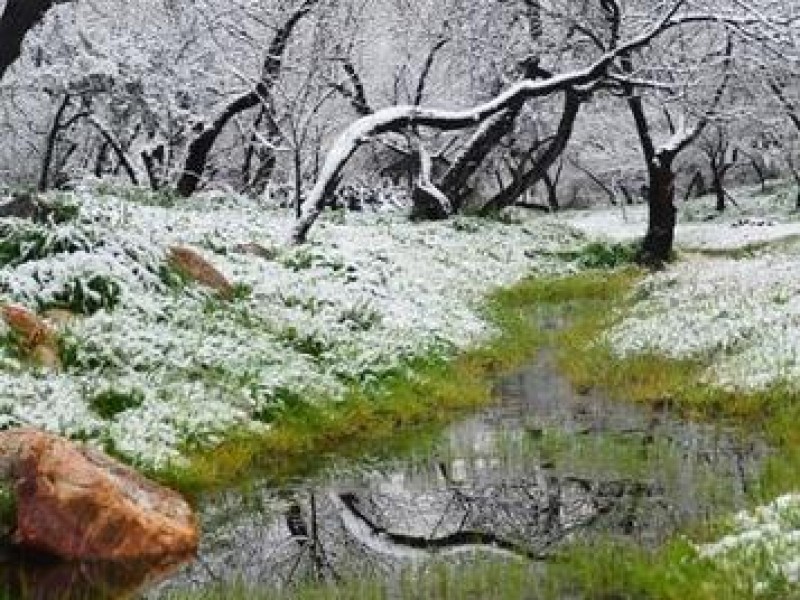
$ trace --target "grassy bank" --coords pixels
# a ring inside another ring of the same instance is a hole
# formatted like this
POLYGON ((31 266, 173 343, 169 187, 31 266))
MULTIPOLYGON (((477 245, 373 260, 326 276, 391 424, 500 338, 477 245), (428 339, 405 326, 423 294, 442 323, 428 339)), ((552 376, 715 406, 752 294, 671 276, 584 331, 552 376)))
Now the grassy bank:
MULTIPOLYGON (((168 600, 380 600, 391 598, 401 600, 462 600, 467 598, 501 600, 561 600, 569 598, 704 600, 737 599, 752 597, 750 588, 710 562, 696 560, 693 550, 686 542, 676 542, 657 554, 645 554, 636 548, 619 543, 610 542, 605 544, 573 549, 569 556, 559 557, 546 567, 518 562, 499 562, 479 561, 466 568, 439 564, 429 567, 422 573, 405 573, 397 583, 390 586, 384 581, 366 579, 335 584, 309 583, 283 591, 252 588, 241 584, 171 595, 168 600)), ((792 598, 790 588, 783 587, 767 598, 792 598)))
POLYGON ((499 332, 491 340, 450 360, 436 356, 420 358, 368 387, 353 387, 340 402, 317 398, 312 402, 295 402, 276 414, 269 430, 259 434, 247 433, 234 434, 217 447, 189 455, 188 466, 172 467, 151 472, 153 477, 190 495, 224 487, 256 477, 279 481, 306 474, 318 468, 331 456, 342 458, 367 455, 396 456, 407 448, 418 447, 455 419, 492 401, 492 383, 494 378, 524 364, 548 338, 533 316, 535 306, 543 302, 554 302, 571 294, 596 297, 602 302, 603 295, 619 297, 636 275, 632 273, 616 276, 610 286, 606 273, 595 272, 570 279, 575 289, 569 290, 554 280, 546 280, 553 288, 531 279, 492 294, 485 305, 485 317, 499 332))

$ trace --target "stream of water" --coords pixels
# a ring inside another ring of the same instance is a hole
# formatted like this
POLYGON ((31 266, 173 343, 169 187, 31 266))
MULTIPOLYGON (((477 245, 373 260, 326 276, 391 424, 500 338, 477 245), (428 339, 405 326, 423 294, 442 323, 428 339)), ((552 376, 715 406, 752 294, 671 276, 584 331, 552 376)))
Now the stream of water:
POLYGON ((206 498, 200 508, 204 540, 197 560, 173 571, 169 565, 155 571, 105 570, 88 565, 43 564, 17 560, 5 561, 4 574, 21 599, 120 597, 139 586, 148 587, 144 597, 155 600, 174 590, 200 588, 213 583, 242 581, 253 584, 282 587, 308 579, 331 580, 369 575, 388 579, 439 558, 455 563, 483 555, 545 563, 554 551, 577 540, 610 534, 628 537, 644 545, 655 545, 686 524, 741 507, 768 450, 763 443, 728 430, 676 420, 667 410, 656 411, 620 402, 610 402, 595 394, 578 394, 558 372, 551 354, 544 350, 529 366, 497 383, 498 404, 445 430, 436 442, 404 458, 335 465, 316 477, 277 489, 266 485, 243 492, 231 491, 206 498))

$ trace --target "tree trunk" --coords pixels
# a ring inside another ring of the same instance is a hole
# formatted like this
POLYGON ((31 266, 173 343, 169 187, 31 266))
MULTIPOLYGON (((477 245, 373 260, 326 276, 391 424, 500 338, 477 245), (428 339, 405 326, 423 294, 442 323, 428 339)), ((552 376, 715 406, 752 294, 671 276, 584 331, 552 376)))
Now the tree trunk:
POLYGON ((725 212, 726 206, 726 195, 724 186, 721 177, 719 173, 714 173, 713 178, 713 188, 716 200, 715 210, 720 213, 725 212))
POLYGON ((445 220, 452 214, 452 206, 450 201, 431 181, 432 162, 430 156, 420 142, 417 151, 420 166, 418 180, 412 194, 412 206, 411 221, 445 220))
POLYGON ((519 103, 490 118, 483 123, 468 142, 466 147, 456 158, 453 164, 444 175, 439 185, 440 190, 452 200, 454 212, 460 212, 469 193, 468 184, 469 179, 478 169, 489 154, 497 145, 512 129, 523 104, 519 103))
POLYGON ((649 170, 650 185, 648 202, 649 212, 648 229, 637 259, 639 263, 648 266, 658 268, 662 267, 664 263, 670 260, 673 247, 677 211, 674 204, 675 186, 675 174, 672 169, 671 162, 654 164, 649 170))
POLYGON ((557 187, 558 183, 557 180, 550 176, 549 173, 545 173, 542 179, 546 187, 548 204, 550 211, 554 213, 559 211, 560 209, 557 192, 557 187))
POLYGON ((46 12, 56 4, 57 0, 7 0, 3 13, 0 17, 0 80, 7 70, 20 56, 23 41, 28 32, 42 19, 46 12))
POLYGON ((514 204, 525 191, 540 181, 561 156, 566 148, 573 131, 573 127, 583 102, 587 98, 572 88, 566 88, 563 112, 556 133, 546 148, 535 160, 534 166, 524 174, 515 178, 514 182, 489 200, 479 211, 483 217, 499 211, 514 204))
POLYGON ((38 185, 37 187, 39 192, 45 192, 48 188, 50 171, 54 153, 59 134, 62 129, 62 119, 71 102, 71 96, 66 93, 63 99, 57 110, 52 122, 46 141, 44 156, 43 156, 38 185))

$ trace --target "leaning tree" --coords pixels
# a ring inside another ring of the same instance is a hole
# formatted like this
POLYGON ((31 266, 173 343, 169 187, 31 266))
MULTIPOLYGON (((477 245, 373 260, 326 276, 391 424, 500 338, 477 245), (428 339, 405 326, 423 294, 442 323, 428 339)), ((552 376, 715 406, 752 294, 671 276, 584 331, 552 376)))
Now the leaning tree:
MULTIPOLYGON (((595 91, 605 86, 622 84, 635 87, 641 84, 637 71, 632 68, 632 60, 657 40, 676 29, 699 23, 718 24, 724 28, 728 20, 718 14, 698 13, 688 0, 676 0, 660 3, 658 9, 628 14, 617 0, 598 0, 584 22, 574 18, 566 32, 573 43, 572 53, 586 65, 561 73, 551 72, 537 60, 532 60, 523 79, 488 101, 469 109, 443 110, 414 105, 401 105, 377 110, 355 121, 335 140, 293 231, 292 240, 301 244, 335 192, 347 163, 360 147, 380 135, 413 132, 425 128, 441 131, 457 131, 479 126, 450 169, 463 163, 474 170, 487 154, 486 148, 497 142, 495 129, 508 126, 518 108, 536 98, 546 98, 559 94, 564 98, 559 126, 525 178, 519 182, 517 190, 540 179, 561 154, 570 136, 580 105, 595 91)), ((424 169, 420 169, 421 176, 415 193, 423 195, 431 202, 439 202, 442 213, 452 210, 454 186, 448 185, 449 174, 444 176, 447 193, 431 181, 424 169)), ((671 174, 671 161, 684 144, 678 140, 677 147, 664 147, 661 155, 669 164, 670 170, 653 168, 657 189, 672 189, 673 177, 660 177, 671 174)), ((514 190, 493 201, 494 207, 504 207, 514 190)), ((754 19, 737 13, 736 17, 742 23, 754 19)), ((671 230, 666 244, 671 248, 671 230)))

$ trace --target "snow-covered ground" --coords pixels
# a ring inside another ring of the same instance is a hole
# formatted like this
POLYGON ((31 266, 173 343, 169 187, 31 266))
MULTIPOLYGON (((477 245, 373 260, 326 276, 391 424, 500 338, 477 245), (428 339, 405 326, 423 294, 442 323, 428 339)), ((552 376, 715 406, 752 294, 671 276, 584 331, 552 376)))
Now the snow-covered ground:
MULTIPOLYGON (((679 225, 676 231, 675 245, 678 250, 732 250, 800 235, 800 216, 795 207, 794 189, 775 183, 775 189, 770 193, 761 193, 758 188, 741 189, 736 195, 740 197, 737 205, 729 204, 726 212, 720 215, 714 209, 714 199, 709 197, 694 199, 679 205, 678 219, 679 225)), ((646 205, 608 207, 564 213, 570 224, 592 237, 614 241, 631 241, 642 237, 646 229, 647 209, 646 205)))
POLYGON ((769 504, 755 509, 737 514, 733 519, 733 531, 715 542, 699 546, 697 550, 700 556, 711 559, 751 578, 755 583, 755 592, 766 592, 776 582, 800 583, 800 494, 789 494, 778 498, 769 504))
MULTIPOLYGON (((265 427, 271 408, 296 400, 337 399, 353 382, 368 384, 415 357, 433 352, 450 355, 492 334, 480 308, 487 292, 533 273, 566 273, 578 268, 557 255, 626 228, 624 239, 643 235, 642 207, 635 207, 641 221, 619 225, 619 211, 597 210, 554 217, 523 213, 511 223, 462 218, 448 222, 412 225, 403 216, 329 213, 312 233, 312 243, 298 248, 286 244, 293 221, 287 214, 240 199, 205 197, 167 208, 82 191, 67 200, 81 206, 77 220, 41 230, 45 239, 38 257, 0 270, 0 303, 19 303, 37 310, 59 296, 69 286, 102 274, 121 286, 119 306, 73 322, 64 336, 71 357, 62 374, 39 372, 20 362, 9 344, 0 344, 0 422, 30 424, 112 446, 135 463, 155 465, 180 458, 185 448, 216 443, 232 427, 265 427), (186 244, 199 250, 243 292, 226 302, 198 285, 170 286, 162 276, 169 247, 186 244), (105 392, 122 393, 126 404, 104 419, 92 401, 105 392)), ((648 277, 636 291, 640 301, 608 336, 620 354, 652 350, 672 356, 702 356, 714 359, 708 380, 724 385, 763 386, 784 378, 800 383, 799 353, 800 305, 795 292, 800 281, 799 244, 786 243, 745 259, 688 254, 667 272, 648 277)), ((695 240, 719 240, 716 247, 730 248, 746 239, 759 242, 800 232, 788 208, 763 225, 731 226, 740 217, 731 209, 728 223, 697 221, 691 225, 695 240)), ((12 221, 19 230, 38 226, 12 221)), ((746 217, 767 222, 756 211, 746 217)), ((768 200, 752 200, 773 209, 768 200)))
MULTIPOLYGON (((606 337, 620 356, 642 353, 654 353, 676 358, 698 358, 709 364, 706 379, 711 384, 729 388, 762 389, 781 382, 800 387, 800 259, 800 215, 795 211, 792 195, 750 195, 721 216, 714 212, 712 199, 706 198, 681 206, 675 246, 683 253, 680 261, 664 272, 648 276, 634 292, 636 301, 633 307, 606 337)), ((622 220, 621 211, 605 209, 576 214, 568 222, 591 237, 630 240, 642 234, 647 210, 638 206, 627 209, 627 222, 622 220)))
MULTIPOLYGON (((268 428, 269 410, 296 399, 336 401, 353 382, 368 384, 390 370, 403 369, 411 358, 431 353, 450 354, 486 339, 492 332, 480 309, 487 293, 533 273, 554 274, 578 270, 567 258, 590 240, 633 240, 645 233, 644 208, 601 209, 550 216, 520 212, 509 223, 465 218, 412 226, 402 215, 329 213, 312 232, 312 243, 298 248, 286 244, 293 222, 288 215, 241 199, 204 196, 169 208, 84 192, 66 197, 66 203, 79 206, 78 218, 51 228, 13 220, 1 221, 4 237, 14 232, 38 241, 20 249, 37 257, 4 266, 0 272, 0 304, 17 303, 37 310, 61 296, 68 287, 102 274, 120 287, 119 305, 70 323, 62 339, 70 357, 61 373, 34 370, 17 357, 12 344, 0 344, 0 424, 26 423, 114 448, 136 464, 154 466, 181 460, 187 448, 212 445, 234 427, 268 428), (197 284, 179 284, 164 275, 170 246, 195 247, 238 287, 235 300, 224 300, 197 284), (104 416, 97 408, 96 397, 112 390, 127 402, 104 416)), ((682 260, 663 272, 647 276, 634 291, 634 301, 605 337, 620 356, 650 351, 673 357, 699 357, 708 363, 708 384, 754 389, 782 382, 800 388, 800 223, 787 199, 756 195, 715 219, 708 199, 682 208, 677 238, 682 260)), ((732 565, 759 556, 766 576, 798 578, 800 498, 789 495, 750 514, 738 515, 733 534, 700 549, 701 554, 732 565)), ((0 324, 0 342, 9 333, 0 324)))
MULTIPOLYGON (((0 352, 0 413, 4 422, 31 424, 76 437, 110 445, 136 463, 153 465, 180 459, 182 448, 215 443, 231 426, 262 427, 266 411, 294 398, 340 398, 350 382, 366 383, 420 355, 432 352, 451 353, 480 341, 492 332, 480 312, 485 293, 534 272, 566 272, 575 268, 549 253, 586 242, 570 227, 544 219, 511 225, 465 218, 439 224, 411 225, 401 216, 331 214, 317 226, 310 245, 290 248, 286 243, 292 221, 287 213, 265 209, 245 200, 204 198, 166 209, 83 193, 69 200, 81 206, 78 221, 45 229, 47 255, 0 271, 0 303, 18 303, 35 309, 51 302, 68 286, 100 274, 114 279, 122 287, 120 305, 74 322, 65 337, 73 355, 63 374, 40 373, 19 362, 7 344, 0 352), (161 281, 169 246, 188 245, 199 250, 235 284, 249 291, 230 303, 193 284, 177 290, 161 281), (105 391, 123 392, 134 405, 102 419, 91 400, 105 391), (242 244, 258 244, 260 256, 241 252, 242 244)), ((15 227, 31 229, 30 223, 17 222, 15 227)))

